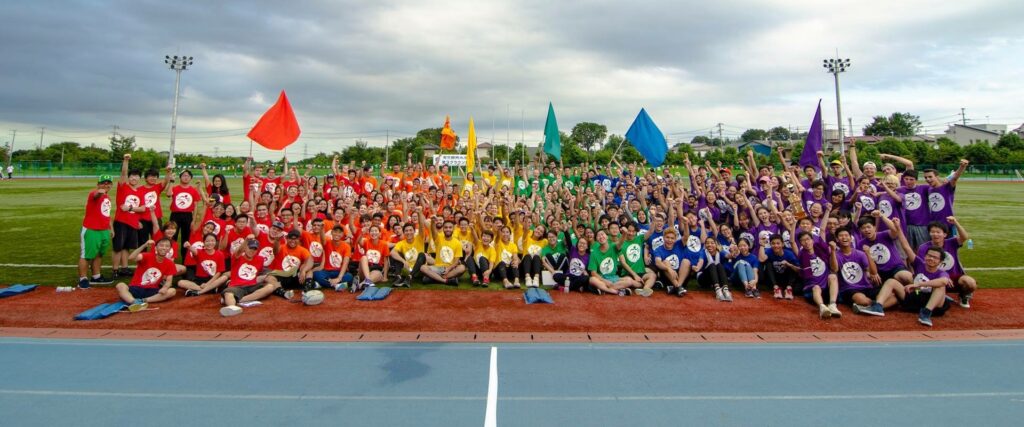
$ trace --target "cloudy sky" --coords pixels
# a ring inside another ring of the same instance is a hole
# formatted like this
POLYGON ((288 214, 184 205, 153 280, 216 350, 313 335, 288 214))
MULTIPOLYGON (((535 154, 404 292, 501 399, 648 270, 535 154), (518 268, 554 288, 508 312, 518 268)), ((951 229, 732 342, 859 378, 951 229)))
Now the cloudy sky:
MULTIPOLYGON (((822 59, 838 54, 851 58, 853 68, 840 76, 844 117, 851 117, 857 134, 873 115, 905 111, 921 116, 928 132, 941 132, 965 107, 969 121, 1019 125, 1024 122, 1022 74, 1024 63, 1024 3, 1018 0, 926 1, 594 1, 220 1, 0 1, 0 58, 0 144, 10 140, 10 129, 17 129, 16 148, 38 143, 42 126, 45 144, 68 140, 104 144, 115 124, 145 147, 167 149, 175 74, 163 64, 163 55, 191 55, 196 63, 183 74, 178 126, 178 151, 247 154, 247 130, 285 89, 304 131, 292 153, 336 150, 358 138, 383 146, 388 129, 392 138, 440 125, 449 113, 456 131, 463 136, 472 115, 481 139, 520 140, 534 143, 541 137, 548 101, 554 102, 560 127, 567 132, 579 121, 606 123, 611 133, 623 134, 643 106, 674 143, 707 132, 721 122, 726 136, 738 136, 745 128, 783 126, 806 129, 820 97, 827 126, 836 126, 834 80, 821 66, 822 59)), ((256 149, 257 158, 280 155, 256 149)))

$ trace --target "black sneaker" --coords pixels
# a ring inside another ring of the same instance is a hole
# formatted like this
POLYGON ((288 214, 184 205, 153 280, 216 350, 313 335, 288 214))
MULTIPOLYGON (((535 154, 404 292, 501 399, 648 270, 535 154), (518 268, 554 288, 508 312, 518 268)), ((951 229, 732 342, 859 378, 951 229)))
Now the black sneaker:
POLYGON ((679 286, 681 287, 676 288, 675 291, 675 295, 679 297, 684 297, 687 293, 687 291, 685 287, 679 286))
POLYGON ((289 290, 286 290, 282 288, 277 288, 273 293, 273 294, 278 296, 287 300, 290 300, 294 295, 293 291, 289 290))
POLYGON ((122 268, 119 273, 123 277, 132 277, 134 273, 134 269, 128 268, 122 268))
POLYGON ((199 291, 191 290, 186 290, 185 294, 185 297, 196 297, 200 295, 198 292, 199 291))
POLYGON ((304 292, 316 289, 318 289, 321 287, 311 278, 307 278, 303 284, 304 292))
POLYGON ((659 280, 653 283, 652 289, 658 290, 663 289, 665 288, 665 284, 661 281, 659 280))
POLYGON ((78 283, 77 285, 79 289, 87 289, 91 287, 89 279, 81 278, 78 283))
POLYGON ((618 292, 618 296, 630 296, 633 294, 631 289, 625 288, 624 289, 620 289, 618 292))
POLYGON ((104 285, 113 283, 113 279, 107 277, 101 276, 97 277, 93 277, 88 281, 92 284, 99 284, 104 285))
POLYGON ((445 280, 445 284, 448 286, 457 287, 459 284, 457 279, 453 278, 445 280))
POLYGON ((670 285, 665 287, 667 294, 671 295, 675 294, 675 287, 670 285))

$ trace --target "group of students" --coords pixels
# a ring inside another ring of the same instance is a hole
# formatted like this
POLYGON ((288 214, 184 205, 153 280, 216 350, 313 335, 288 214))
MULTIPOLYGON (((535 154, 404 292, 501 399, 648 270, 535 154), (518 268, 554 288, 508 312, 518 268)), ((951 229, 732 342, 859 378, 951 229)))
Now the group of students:
MULTIPOLYGON (((828 164, 820 151, 816 164, 785 166, 757 165, 751 151, 740 162, 742 171, 685 162, 687 175, 632 165, 566 167, 538 164, 501 168, 493 165, 456 183, 446 167, 411 162, 383 167, 376 177, 371 166, 339 165, 337 157, 324 179, 285 164, 282 172, 245 162, 241 199, 229 189, 224 175, 210 177, 202 164, 203 184, 194 186, 190 170, 179 171, 175 186, 170 167, 161 182, 155 169, 143 173, 129 168, 130 156, 124 158, 111 225, 110 176, 102 176, 88 199, 82 233, 79 287, 114 281, 100 275, 100 260, 113 240, 114 274, 132 278, 115 286, 132 311, 175 296, 174 276, 187 297, 220 292, 224 317, 240 314, 242 304, 275 294, 291 300, 294 290, 305 292, 325 288, 354 292, 370 286, 409 287, 414 281, 457 286, 464 277, 476 287, 519 288, 549 286, 604 295, 652 295, 656 290, 683 298, 691 284, 714 291, 717 300, 730 303, 734 289, 748 298, 760 298, 761 289, 772 292, 774 298, 792 300, 798 295, 815 305, 821 318, 842 317, 839 304, 850 304, 855 313, 880 316, 893 307, 917 311, 920 324, 929 325, 955 302, 967 309, 978 283, 964 272, 957 252, 970 238, 952 212, 956 184, 968 161, 944 178, 930 168, 921 172, 927 184, 920 184, 912 161, 883 154, 905 170, 885 162, 881 177, 874 162, 858 163, 854 149, 828 164), (170 199, 170 220, 163 221, 160 199, 165 195, 170 199)), ((781 164, 790 164, 780 149, 781 164)))

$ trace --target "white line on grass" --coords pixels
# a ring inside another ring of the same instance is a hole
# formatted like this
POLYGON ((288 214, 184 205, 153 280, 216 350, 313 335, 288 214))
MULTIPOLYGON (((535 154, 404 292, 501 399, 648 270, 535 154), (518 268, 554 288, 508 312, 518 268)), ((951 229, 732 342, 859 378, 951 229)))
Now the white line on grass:
POLYGON ((497 348, 492 346, 490 356, 490 363, 487 399, 485 415, 484 427, 496 427, 496 410, 498 389, 497 372, 497 348))
MULTIPOLYGON (((61 264, 27 264, 5 263, 0 263, 0 267, 23 268, 77 268, 79 265, 61 264)), ((1001 271, 1024 270, 1024 266, 1016 266, 1014 267, 978 267, 964 268, 968 271, 1001 271)), ((105 268, 112 268, 108 264, 102 267, 105 268)))

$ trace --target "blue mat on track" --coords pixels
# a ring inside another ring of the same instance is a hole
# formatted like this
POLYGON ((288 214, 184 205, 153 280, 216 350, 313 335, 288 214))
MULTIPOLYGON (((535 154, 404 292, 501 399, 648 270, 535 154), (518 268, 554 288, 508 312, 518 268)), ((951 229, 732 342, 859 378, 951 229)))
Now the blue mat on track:
POLYGON ((30 285, 20 284, 15 284, 9 287, 0 289, 0 298, 4 298, 21 294, 34 290, 39 286, 34 284, 30 285))
POLYGON ((101 304, 76 315, 75 320, 96 320, 108 317, 118 312, 127 307, 127 304, 119 300, 118 302, 101 304))

